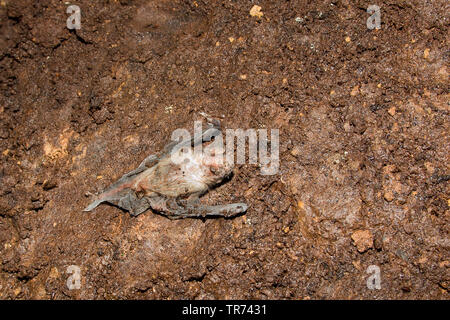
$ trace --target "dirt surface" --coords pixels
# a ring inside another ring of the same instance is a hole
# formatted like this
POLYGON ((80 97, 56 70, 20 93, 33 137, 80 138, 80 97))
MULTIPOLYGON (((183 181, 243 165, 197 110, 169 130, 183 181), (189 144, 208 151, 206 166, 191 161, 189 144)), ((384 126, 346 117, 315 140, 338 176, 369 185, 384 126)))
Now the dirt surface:
POLYGON ((81 9, 81 30, 69 30, 66 26, 68 2, 60 1, 0 0, 0 299, 379 299, 449 299, 450 272, 449 205, 449 25, 450 13, 448 1, 237 1, 181 1, 83 0, 75 2, 81 9), (149 211, 135 218, 113 206, 102 205, 92 212, 82 212, 95 194, 136 166, 148 155, 160 150, 178 127, 193 130, 194 120, 201 120, 200 111, 221 119, 223 128, 280 129, 280 168, 277 175, 262 176, 257 165, 237 165, 233 179, 206 195, 205 202, 216 203, 246 202, 250 207, 246 214, 233 219, 188 219, 173 221, 149 211), (381 7, 381 30, 368 30, 366 8, 373 3, 381 7), (366 283, 375 267, 380 267, 380 288, 371 290, 366 283), (262 8, 257 15, 249 15, 255 3, 262 8))

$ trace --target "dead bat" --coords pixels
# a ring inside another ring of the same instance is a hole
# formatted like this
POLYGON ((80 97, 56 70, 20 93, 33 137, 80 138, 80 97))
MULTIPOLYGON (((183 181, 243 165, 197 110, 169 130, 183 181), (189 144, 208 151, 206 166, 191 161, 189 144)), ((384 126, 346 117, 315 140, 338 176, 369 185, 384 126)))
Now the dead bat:
POLYGON ((231 175, 233 166, 217 155, 223 155, 224 151, 223 146, 215 146, 212 139, 222 134, 217 122, 202 132, 201 137, 196 137, 179 142, 174 141, 169 144, 158 154, 149 156, 134 170, 124 175, 96 198, 84 211, 91 211, 103 202, 111 203, 129 212, 132 216, 137 216, 150 208, 172 219, 213 216, 232 217, 246 211, 248 207, 245 203, 239 203, 211 206, 207 206, 200 203, 199 197, 231 175), (199 153, 186 151, 202 143, 203 152, 199 153))

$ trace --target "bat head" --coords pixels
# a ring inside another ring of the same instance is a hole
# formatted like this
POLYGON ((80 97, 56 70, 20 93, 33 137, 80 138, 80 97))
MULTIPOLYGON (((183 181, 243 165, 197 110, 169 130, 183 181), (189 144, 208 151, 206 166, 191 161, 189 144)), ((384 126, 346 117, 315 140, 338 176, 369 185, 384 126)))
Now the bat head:
POLYGON ((194 155, 199 161, 204 179, 208 186, 212 186, 221 182, 226 178, 230 176, 233 170, 233 163, 227 161, 225 155, 224 148, 222 144, 217 144, 213 142, 207 145, 203 144, 202 152, 198 156, 194 155))

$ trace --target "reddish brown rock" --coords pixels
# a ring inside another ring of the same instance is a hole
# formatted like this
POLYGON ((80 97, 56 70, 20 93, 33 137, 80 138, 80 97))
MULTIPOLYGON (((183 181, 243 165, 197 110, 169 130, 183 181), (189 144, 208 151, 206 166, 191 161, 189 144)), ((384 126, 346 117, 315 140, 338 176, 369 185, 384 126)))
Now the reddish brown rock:
POLYGON ((357 248, 358 252, 362 253, 373 247, 373 236, 370 230, 359 230, 355 232, 354 232, 351 237, 354 242, 354 244, 357 248))

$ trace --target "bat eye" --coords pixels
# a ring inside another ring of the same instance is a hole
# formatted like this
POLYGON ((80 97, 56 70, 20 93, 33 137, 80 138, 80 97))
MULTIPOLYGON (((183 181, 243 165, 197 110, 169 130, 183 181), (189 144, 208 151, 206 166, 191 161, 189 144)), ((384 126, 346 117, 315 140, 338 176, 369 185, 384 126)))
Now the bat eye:
POLYGON ((217 173, 217 169, 213 167, 211 167, 209 168, 211 173, 216 174, 217 173))

